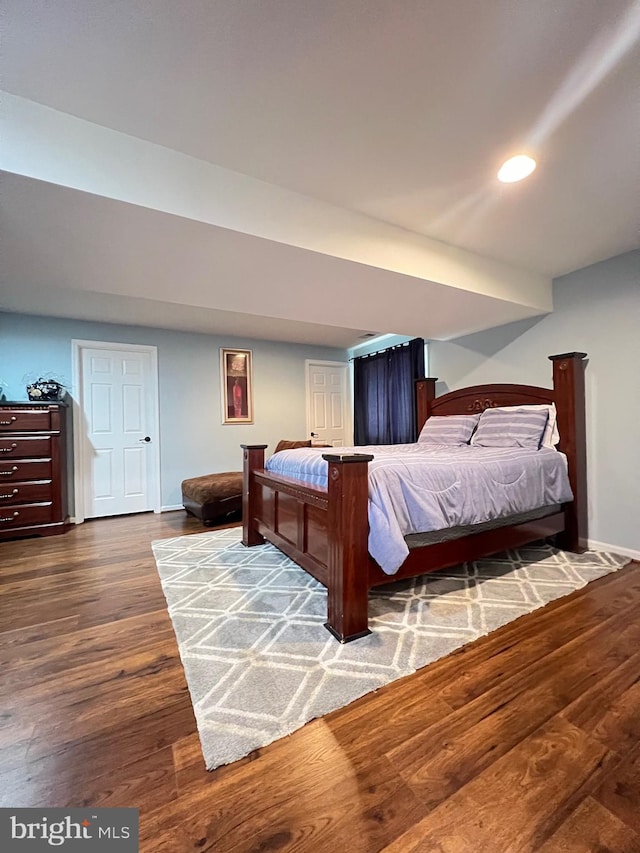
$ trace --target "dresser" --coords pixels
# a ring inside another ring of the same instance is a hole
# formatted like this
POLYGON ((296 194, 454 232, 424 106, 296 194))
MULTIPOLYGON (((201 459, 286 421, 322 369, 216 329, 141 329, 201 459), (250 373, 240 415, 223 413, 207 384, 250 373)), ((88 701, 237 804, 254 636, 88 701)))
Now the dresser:
POLYGON ((64 403, 12 402, 0 402, 0 540, 31 535, 47 535, 65 533, 70 527, 67 513, 66 426, 67 407, 64 403))

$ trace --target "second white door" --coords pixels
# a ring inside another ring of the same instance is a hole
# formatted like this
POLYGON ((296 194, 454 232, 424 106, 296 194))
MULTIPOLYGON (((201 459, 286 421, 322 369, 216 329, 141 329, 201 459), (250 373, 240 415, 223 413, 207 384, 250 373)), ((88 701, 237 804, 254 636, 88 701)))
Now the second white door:
POLYGON ((306 360, 307 376, 307 423, 309 435, 314 442, 326 444, 337 447, 350 445, 352 440, 349 387, 349 366, 345 363, 306 360))

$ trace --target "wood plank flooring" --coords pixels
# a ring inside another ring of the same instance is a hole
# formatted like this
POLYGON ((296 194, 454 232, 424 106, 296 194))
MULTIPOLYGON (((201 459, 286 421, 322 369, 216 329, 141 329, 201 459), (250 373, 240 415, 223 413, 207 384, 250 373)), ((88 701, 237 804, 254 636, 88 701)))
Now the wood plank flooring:
POLYGON ((450 853, 640 853, 640 564, 636 563, 503 628, 443 660, 319 720, 228 767, 205 771, 192 707, 150 547, 151 540, 204 531, 198 521, 176 512, 89 521, 63 536, 0 543, 0 806, 134 806, 140 808, 140 849, 146 853, 296 851, 348 853, 443 851, 450 853))

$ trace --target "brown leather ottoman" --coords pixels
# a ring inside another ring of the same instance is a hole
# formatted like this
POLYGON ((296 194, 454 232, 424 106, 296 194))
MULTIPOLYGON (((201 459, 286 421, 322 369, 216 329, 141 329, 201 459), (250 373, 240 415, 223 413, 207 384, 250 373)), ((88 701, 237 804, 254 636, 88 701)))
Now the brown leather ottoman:
POLYGON ((210 525, 230 514, 241 511, 242 507, 242 482, 243 476, 241 472, 224 472, 187 479, 182 482, 182 499, 185 510, 198 518, 206 525, 210 525))

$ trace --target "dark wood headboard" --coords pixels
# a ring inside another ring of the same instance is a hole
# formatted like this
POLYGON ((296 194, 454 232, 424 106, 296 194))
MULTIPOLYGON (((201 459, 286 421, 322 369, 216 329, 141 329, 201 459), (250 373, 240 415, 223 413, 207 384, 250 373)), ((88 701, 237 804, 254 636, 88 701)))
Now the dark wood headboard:
POLYGON ((479 413, 488 408, 503 406, 535 404, 548 404, 555 401, 555 396, 553 390, 534 386, 511 384, 489 384, 470 387, 453 391, 436 398, 431 403, 429 415, 445 415, 479 413))

